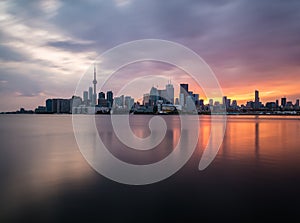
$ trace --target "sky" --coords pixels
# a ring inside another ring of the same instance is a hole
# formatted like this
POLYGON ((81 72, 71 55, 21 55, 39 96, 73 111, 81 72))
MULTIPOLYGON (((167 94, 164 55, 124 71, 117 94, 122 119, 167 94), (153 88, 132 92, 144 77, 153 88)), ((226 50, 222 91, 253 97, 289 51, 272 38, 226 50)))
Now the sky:
MULTIPOLYGON (((44 1, 16 1, 0 1, 0 111, 11 111, 24 107, 30 110, 45 103, 45 99, 57 97, 70 98, 74 93, 78 82, 100 54, 122 43, 142 39, 160 39, 177 42, 191 49, 204 59, 214 72, 225 95, 233 99, 237 99, 239 104, 254 99, 254 90, 258 88, 262 102, 275 100, 284 96, 293 101, 300 97, 300 1, 296 0, 283 1, 279 0, 234 0, 230 1, 222 0, 211 1, 191 0, 108 0, 60 1, 56 0, 44 1)), ((163 66, 158 63, 140 63, 120 70, 113 84, 121 86, 123 81, 144 74, 159 75, 155 82, 149 84, 163 88, 170 76, 176 82, 189 82, 177 67, 163 66)), ((191 89, 196 91, 198 87, 191 84, 191 89)), ((140 90, 147 91, 143 86, 140 90)))

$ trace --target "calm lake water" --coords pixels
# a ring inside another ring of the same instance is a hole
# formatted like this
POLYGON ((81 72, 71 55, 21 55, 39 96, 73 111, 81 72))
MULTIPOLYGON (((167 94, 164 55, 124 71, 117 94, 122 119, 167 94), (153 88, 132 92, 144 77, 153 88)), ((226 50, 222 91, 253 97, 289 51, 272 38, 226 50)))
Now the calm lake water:
MULTIPOLYGON (((153 184, 141 186, 133 186, 116 183, 100 175, 90 167, 79 151, 72 128, 72 117, 68 115, 0 115, 1 148, 0 153, 0 222, 212 222, 216 221, 237 222, 262 222, 276 220, 300 222, 300 117, 234 116, 228 117, 225 138, 216 158, 205 171, 198 171, 199 161, 209 138, 210 130, 210 116, 199 116, 199 141, 195 152, 183 168, 166 180, 153 184)), ((130 163, 143 164, 156 162, 170 154, 180 135, 179 116, 163 116, 168 126, 167 135, 160 145, 152 151, 135 151, 125 148, 113 133, 108 116, 96 116, 96 121, 99 134, 105 144, 116 157, 130 163)), ((141 138, 149 135, 148 121, 152 116, 134 115, 130 120, 132 131, 141 138)))

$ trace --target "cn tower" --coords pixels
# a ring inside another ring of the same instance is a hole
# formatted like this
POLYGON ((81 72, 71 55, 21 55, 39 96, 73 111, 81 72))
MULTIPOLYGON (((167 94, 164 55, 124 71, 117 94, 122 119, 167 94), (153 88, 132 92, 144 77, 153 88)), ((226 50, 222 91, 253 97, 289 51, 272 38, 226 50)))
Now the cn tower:
POLYGON ((94 94, 93 98, 95 106, 97 103, 97 98, 96 87, 97 83, 96 76, 96 67, 94 63, 94 78, 93 83, 94 87, 93 91, 94 89, 94 94))

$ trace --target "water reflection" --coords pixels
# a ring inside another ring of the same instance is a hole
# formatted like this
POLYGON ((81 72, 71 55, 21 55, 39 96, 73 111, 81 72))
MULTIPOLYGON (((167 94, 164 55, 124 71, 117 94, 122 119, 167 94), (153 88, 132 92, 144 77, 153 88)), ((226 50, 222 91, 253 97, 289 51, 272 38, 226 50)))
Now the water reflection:
MULTIPOLYGON (((213 216, 216 210, 226 216, 236 216, 232 209, 250 216, 262 210, 277 210, 281 213, 292 214, 287 210, 296 210, 293 201, 299 200, 300 174, 300 139, 299 135, 300 123, 299 118, 291 117, 229 117, 224 141, 215 160, 205 171, 198 171, 197 166, 204 148, 207 144, 211 132, 210 117, 206 116, 200 117, 198 147, 190 161, 178 173, 166 180, 157 184, 143 187, 129 187, 115 183, 100 176, 86 163, 77 147, 74 136, 70 116, 42 115, 19 115, 14 116, 0 116, 0 135, 1 139, 0 162, 0 209, 0 221, 5 223, 7 219, 18 219, 14 222, 22 222, 34 219, 38 216, 51 222, 62 219, 73 222, 79 219, 83 222, 88 221, 85 216, 97 216, 99 220, 108 213, 118 210, 124 215, 134 216, 133 210, 140 210, 141 219, 148 214, 150 209, 153 213, 166 214, 169 208, 171 217, 181 213, 196 213, 202 209, 202 215, 213 216), (214 204, 223 204, 218 207, 214 204), (258 204, 262 205, 256 208, 258 204)), ((180 124, 177 116, 169 116, 165 118, 168 125, 167 136, 153 151, 137 151, 124 147, 117 139, 109 125, 106 115, 97 117, 99 134, 112 153, 124 160, 139 164, 155 162, 167 156, 178 143, 180 136, 180 124)), ((135 116, 131 121, 132 131, 139 136, 145 136, 149 135, 148 121, 149 117, 135 116)), ((189 132, 183 132, 188 136, 189 132)))

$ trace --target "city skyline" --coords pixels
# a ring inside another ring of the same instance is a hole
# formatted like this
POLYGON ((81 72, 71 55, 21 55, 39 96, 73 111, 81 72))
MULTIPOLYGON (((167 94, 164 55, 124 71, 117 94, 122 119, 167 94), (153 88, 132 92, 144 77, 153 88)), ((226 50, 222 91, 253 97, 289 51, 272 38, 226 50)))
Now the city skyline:
MULTIPOLYGON (((0 25, 1 29, 0 78, 1 100, 0 111, 8 111, 17 109, 22 105, 33 109, 36 105, 44 102, 46 98, 65 97, 72 95, 78 81, 99 54, 122 43, 139 39, 148 38, 164 39, 180 43, 194 51, 202 57, 214 71, 225 95, 232 98, 238 95, 237 100, 243 103, 252 98, 252 89, 260 89, 261 97, 267 101, 275 100, 284 96, 294 101, 299 95, 298 84, 300 80, 299 57, 299 32, 300 28, 299 19, 299 11, 300 3, 296 1, 286 2, 274 0, 269 8, 269 2, 255 0, 250 2, 240 1, 223 2, 199 1, 169 3, 162 1, 151 1, 117 0, 119 1, 81 2, 42 1, 36 4, 23 4, 22 2, 6 1, 0 3, 1 15, 0 25), (113 14, 113 19, 109 18, 113 14)), ((160 69, 160 65, 154 64, 145 68, 137 66, 119 76, 120 85, 134 73, 138 76, 144 74, 145 70, 151 74, 164 75, 167 79, 170 73, 174 72, 174 81, 181 83, 186 76, 183 72, 173 68, 166 70, 160 69)), ((191 82, 191 88, 198 91, 191 82)))

